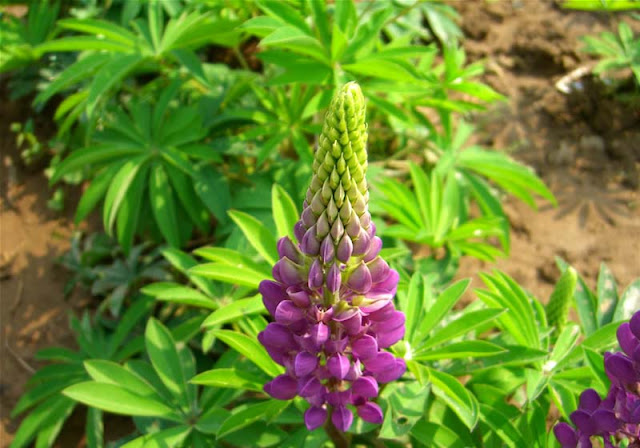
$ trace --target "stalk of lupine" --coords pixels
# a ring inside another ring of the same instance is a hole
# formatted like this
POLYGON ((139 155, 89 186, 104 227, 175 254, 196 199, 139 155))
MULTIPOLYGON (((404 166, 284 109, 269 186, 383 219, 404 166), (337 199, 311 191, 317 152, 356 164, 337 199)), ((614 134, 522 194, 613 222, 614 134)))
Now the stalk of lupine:
POLYGON ((607 396, 603 401, 594 389, 587 389, 582 393, 578 410, 571 414, 570 418, 575 428, 566 423, 555 425, 554 432, 563 448, 586 448, 592 446, 591 438, 595 436, 602 437, 605 448, 613 448, 612 439, 616 441, 626 439, 630 448, 640 448, 640 311, 637 311, 628 323, 621 324, 617 331, 618 342, 624 352, 612 353, 605 353, 605 371, 612 383, 607 396))
POLYGON ((275 319, 258 337, 273 359, 286 368, 286 372, 265 385, 265 391, 274 398, 288 400, 298 395, 305 398, 311 405, 305 414, 305 424, 309 430, 322 426, 330 415, 331 422, 339 431, 347 431, 353 422, 353 408, 364 421, 380 424, 384 418, 380 407, 373 401, 378 395, 379 385, 398 379, 406 370, 406 363, 385 350, 404 336, 405 314, 395 310, 392 300, 395 294, 399 277, 379 255, 383 243, 375 234, 375 228, 368 210, 367 166, 365 108, 364 98, 358 84, 348 83, 336 93, 328 110, 313 163, 313 177, 304 201, 301 217, 294 230, 298 245, 285 236, 278 243, 279 260, 273 268, 274 281, 264 280, 259 287, 266 308, 275 319))

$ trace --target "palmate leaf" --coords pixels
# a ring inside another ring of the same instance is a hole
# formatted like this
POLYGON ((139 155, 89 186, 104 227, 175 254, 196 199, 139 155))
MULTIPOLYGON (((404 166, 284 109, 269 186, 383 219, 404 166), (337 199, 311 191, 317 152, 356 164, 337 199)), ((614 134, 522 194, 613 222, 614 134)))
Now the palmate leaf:
POLYGON ((73 400, 60 394, 56 394, 48 399, 32 411, 23 421, 15 434, 10 446, 10 448, 21 448, 29 446, 29 444, 36 436, 40 430, 45 429, 65 421, 76 406, 76 402, 73 400))
POLYGON ((556 204, 556 200, 553 194, 535 174, 532 170, 514 161, 504 154, 487 151, 478 147, 471 147, 459 153, 458 164, 461 168, 483 175, 508 192, 514 195, 532 207, 536 207, 532 192, 556 204))

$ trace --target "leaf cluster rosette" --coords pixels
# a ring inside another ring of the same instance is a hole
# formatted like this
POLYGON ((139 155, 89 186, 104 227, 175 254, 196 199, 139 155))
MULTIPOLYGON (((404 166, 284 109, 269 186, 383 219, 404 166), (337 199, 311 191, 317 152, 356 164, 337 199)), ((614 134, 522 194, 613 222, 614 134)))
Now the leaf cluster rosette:
POLYGON ((330 422, 340 431, 348 431, 353 421, 353 407, 364 421, 379 424, 383 419, 382 409, 373 401, 379 394, 379 385, 398 379, 406 370, 405 361, 384 350, 404 337, 406 316, 395 308, 392 300, 396 292, 399 276, 379 255, 382 244, 368 210, 368 188, 365 176, 367 168, 365 102, 359 86, 349 82, 336 93, 328 110, 313 163, 314 174, 306 195, 301 216, 294 229, 298 246, 288 236, 280 239, 277 246, 279 258, 272 271, 275 281, 264 280, 259 288, 265 306, 275 320, 258 337, 273 359, 286 368, 286 372, 265 385, 264 390, 275 399, 287 400, 299 395, 307 400, 311 405, 305 413, 305 425, 311 430, 323 425, 330 414, 330 422))
POLYGON ((569 416, 575 427, 563 422, 555 426, 554 433, 563 448, 591 448, 593 436, 602 437, 605 448, 611 448, 615 446, 612 441, 628 440, 628 448, 640 448, 640 310, 632 316, 629 322, 625 322, 618 327, 617 336, 622 352, 605 353, 604 362, 605 372, 612 384, 604 401, 593 388, 585 390, 581 395, 578 409, 569 416))

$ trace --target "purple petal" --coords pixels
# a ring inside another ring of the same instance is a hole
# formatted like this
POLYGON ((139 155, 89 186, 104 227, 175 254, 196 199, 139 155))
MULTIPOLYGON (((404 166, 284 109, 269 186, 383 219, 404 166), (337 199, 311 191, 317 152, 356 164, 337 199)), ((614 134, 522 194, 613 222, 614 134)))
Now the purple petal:
POLYGON ((298 322, 304 318, 304 314, 303 310, 299 308, 290 300, 285 300, 280 303, 276 309, 275 316, 276 321, 283 324, 292 324, 298 322))
POLYGON ((395 358, 391 353, 384 351, 377 353, 376 357, 364 362, 366 368, 370 371, 376 373, 386 370, 390 369, 394 366, 395 358))
POLYGON ((303 238, 300 247, 301 251, 307 255, 314 256, 318 254, 320 249, 320 244, 316 236, 316 226, 314 225, 308 229, 303 238))
POLYGON ((377 342, 375 338, 369 335, 364 335, 356 340, 352 342, 352 351, 354 356, 362 361, 366 361, 372 359, 377 355, 378 351, 378 346, 377 342))
POLYGON ((280 258, 287 257, 295 263, 300 264, 302 261, 301 253, 295 246, 288 236, 285 236, 280 239, 277 244, 277 250, 280 258))
POLYGON ((339 268, 335 262, 329 269, 327 276, 327 287, 329 291, 333 293, 339 290, 341 285, 341 272, 339 268))
POLYGON ((382 258, 378 257, 371 262, 366 264, 371 274, 372 279, 373 283, 377 283, 382 281, 388 277, 390 269, 388 264, 382 258))
POLYGON ((615 415, 612 411, 599 409, 594 412, 591 418, 594 423, 596 427, 596 433, 598 434, 615 433, 621 425, 621 422, 617 419, 615 415))
POLYGON ((353 363, 350 364, 349 370, 345 378, 345 380, 352 382, 357 380, 362 374, 362 369, 360 361, 356 359, 353 363))
POLYGON ((338 244, 336 256, 338 260, 344 263, 348 262, 353 252, 353 243, 351 239, 350 239, 348 235, 344 235, 338 244))
POLYGON ((293 303, 297 306, 301 308, 307 308, 310 304, 310 298, 308 292, 298 287, 289 287, 286 291, 288 296, 293 303))
POLYGON ((353 242, 353 254, 358 255, 365 254, 368 250, 371 239, 368 233, 363 229, 361 229, 359 234, 357 238, 353 242))
POLYGON ((291 377, 285 374, 283 374, 275 378, 264 386, 265 392, 274 398, 281 400, 289 400, 294 398, 297 394, 297 381, 291 377))
POLYGON ((584 411, 578 410, 570 413, 570 419, 579 430, 583 433, 590 436, 596 434, 597 429, 594 423, 591 419, 591 415, 584 411))
POLYGON ((600 406, 601 399, 597 392, 593 389, 587 389, 581 393, 580 400, 579 409, 583 410, 591 414, 600 406))
POLYGON ((289 350, 296 348, 296 345, 291 332, 285 325, 274 322, 268 324, 264 331, 260 333, 264 341, 264 345, 268 345, 276 347, 280 347, 289 350))
POLYGON ((563 422, 558 424, 554 428, 554 433, 557 439, 562 446, 562 448, 576 448, 578 441, 575 431, 571 426, 563 422))
POLYGON ((327 341, 329 336, 329 330, 328 326, 323 323, 318 323, 311 328, 310 335, 313 342, 318 348, 327 341))
POLYGON ((349 429, 352 424, 353 420, 353 414, 349 409, 344 406, 337 406, 333 411, 331 419, 336 428, 341 432, 345 432, 349 429))
POLYGON ((302 352, 298 354, 297 353, 294 364, 294 369, 296 376, 301 377, 307 376, 313 372, 316 368, 318 364, 318 360, 317 355, 312 354, 308 352, 302 352))
POLYGON ((382 240, 376 236, 371 239, 368 250, 364 255, 363 261, 369 262, 375 259, 378 255, 382 248, 382 240))
POLYGON ((356 312, 352 317, 341 322, 341 324, 348 335, 352 336, 356 335, 362 331, 362 316, 360 312, 356 312))
POLYGON ((285 289, 282 285, 276 282, 269 280, 262 280, 259 286, 259 292, 263 298, 263 303, 265 307, 273 317, 277 306, 281 301, 286 299, 285 289))
POLYGON ((323 425, 327 417, 327 413, 326 409, 317 406, 313 406, 305 411, 304 418, 305 424, 308 430, 311 431, 323 425))
POLYGON ((340 339, 334 340, 328 340, 325 344, 324 349, 327 354, 342 353, 345 349, 348 343, 348 339, 349 338, 345 337, 340 339))
POLYGON ((363 405, 357 407, 357 413, 364 421, 375 424, 381 424, 383 421, 383 414, 381 409, 376 403, 368 402, 363 405))
POLYGON ((391 300, 395 296, 399 279, 399 275, 397 271, 390 269, 388 276, 385 280, 379 283, 374 284, 371 289, 367 295, 368 299, 382 299, 391 300))
POLYGON ((371 304, 364 306, 360 307, 361 311, 367 315, 371 321, 383 321, 390 317, 395 310, 393 303, 389 300, 374 300, 371 304))
POLYGON ((636 348, 640 345, 637 339, 631 330, 629 323, 623 323, 618 327, 617 334, 617 338, 622 349, 628 356, 632 357, 636 348))
POLYGON ((295 224, 294 229, 294 235, 297 241, 301 242, 306 230, 302 221, 299 221, 295 224))
POLYGON ((320 250, 320 254, 324 263, 326 264, 330 263, 333 259, 335 255, 335 249, 334 244, 330 236, 326 236, 321 245, 320 250))
POLYGON ((319 260, 317 258, 312 264, 309 270, 308 279, 308 285, 310 289, 318 289, 322 286, 323 282, 323 274, 322 267, 319 260))
POLYGON ((330 358, 327 362, 327 366, 332 376, 340 380, 344 379, 349 371, 350 364, 350 360, 344 355, 338 353, 330 358))
POLYGON ((365 264, 361 262, 356 268, 350 275, 347 281, 347 285, 356 292, 361 294, 365 294, 371 289, 372 283, 371 273, 365 264))
POLYGON ((288 286, 297 285, 303 283, 305 279, 303 273, 302 268, 286 257, 280 259, 274 266, 273 271, 273 275, 275 279, 288 286))
POLYGON ((385 370, 375 374, 376 379, 380 383, 386 383, 394 381, 398 379, 405 373, 406 369, 406 362, 400 358, 396 358, 393 365, 392 369, 385 370))
POLYGON ((354 381, 351 388, 352 394, 366 398, 373 398, 377 397, 379 390, 377 381, 373 377, 369 376, 362 376, 355 381, 354 381))
POLYGON ((629 322, 630 328, 632 332, 639 341, 640 339, 640 311, 637 311, 631 318, 629 322))
POLYGON ((608 356, 605 353, 605 370, 611 381, 615 384, 629 385, 633 384, 638 380, 637 375, 629 358, 620 353, 616 353, 608 356))
POLYGON ((314 396, 318 394, 322 391, 323 386, 321 382, 314 376, 310 376, 309 378, 301 381, 299 393, 300 397, 309 397, 314 396))
POLYGON ((327 395, 326 399, 329 404, 335 407, 340 406, 347 404, 351 401, 352 395, 350 389, 345 391, 341 391, 331 392, 327 395))

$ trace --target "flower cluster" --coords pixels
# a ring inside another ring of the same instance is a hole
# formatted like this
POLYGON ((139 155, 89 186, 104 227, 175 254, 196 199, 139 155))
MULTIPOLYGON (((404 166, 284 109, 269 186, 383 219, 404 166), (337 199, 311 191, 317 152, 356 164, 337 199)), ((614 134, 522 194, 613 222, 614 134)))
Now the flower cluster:
POLYGON ((406 363, 385 350, 404 336, 405 315, 394 308, 393 301, 399 277, 379 255, 383 243, 375 234, 375 226, 368 211, 368 189, 365 177, 367 166, 365 108, 363 95, 357 83, 347 83, 334 97, 327 113, 313 164, 314 175, 306 195, 300 220, 293 229, 299 246, 286 236, 278 242, 279 260, 273 268, 274 281, 264 280, 259 288, 265 306, 275 319, 258 337, 273 359, 286 368, 286 372, 265 385, 265 391, 274 398, 285 400, 301 395, 312 405, 305 413, 305 424, 310 431, 324 424, 328 416, 339 431, 347 431, 353 422, 352 406, 363 420, 380 424, 384 418, 380 408, 373 400, 378 396, 379 384, 397 380, 406 370, 406 363))
POLYGON ((623 352, 605 353, 604 361, 606 374, 611 381, 610 391, 603 401, 594 389, 587 389, 581 394, 579 408, 569 416, 575 427, 575 429, 566 423, 561 423, 555 426, 554 431, 563 448, 592 448, 591 436, 599 436, 603 438, 605 448, 614 448, 612 440, 629 440, 628 448, 640 448, 640 310, 633 315, 628 323, 621 324, 617 331, 617 338, 623 352))

